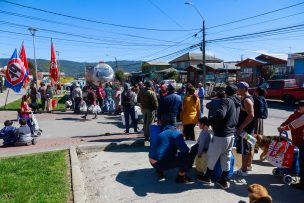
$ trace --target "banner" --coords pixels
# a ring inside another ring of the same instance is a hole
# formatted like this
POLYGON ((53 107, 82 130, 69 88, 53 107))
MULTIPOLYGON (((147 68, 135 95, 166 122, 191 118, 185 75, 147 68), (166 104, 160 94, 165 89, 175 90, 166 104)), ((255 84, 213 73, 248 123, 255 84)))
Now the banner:
POLYGON ((28 63, 25 50, 23 41, 22 43, 21 50, 19 56, 24 65, 24 68, 25 66, 27 72, 27 76, 24 81, 23 87, 26 88, 26 84, 29 82, 30 82, 29 74, 29 70, 28 63))
POLYGON ((50 70, 50 76, 52 83, 57 83, 59 79, 59 73, 57 64, 55 51, 54 46, 52 41, 51 43, 51 53, 50 70))
POLYGON ((12 89, 16 92, 20 92, 21 88, 23 85, 25 79, 27 78, 28 74, 25 67, 24 68, 24 64, 18 56, 17 54, 17 50, 16 48, 7 65, 7 67, 5 77, 5 86, 12 89))

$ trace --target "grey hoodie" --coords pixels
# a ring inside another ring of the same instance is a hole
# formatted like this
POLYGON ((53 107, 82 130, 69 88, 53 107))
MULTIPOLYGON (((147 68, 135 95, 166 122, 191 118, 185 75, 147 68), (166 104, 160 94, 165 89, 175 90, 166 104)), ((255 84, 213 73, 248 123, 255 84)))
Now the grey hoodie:
POLYGON ((241 102, 239 98, 236 96, 230 96, 222 99, 220 104, 216 112, 210 119, 211 125, 213 129, 214 133, 214 136, 221 137, 226 137, 233 136, 235 132, 235 128, 238 122, 240 111, 241 102))

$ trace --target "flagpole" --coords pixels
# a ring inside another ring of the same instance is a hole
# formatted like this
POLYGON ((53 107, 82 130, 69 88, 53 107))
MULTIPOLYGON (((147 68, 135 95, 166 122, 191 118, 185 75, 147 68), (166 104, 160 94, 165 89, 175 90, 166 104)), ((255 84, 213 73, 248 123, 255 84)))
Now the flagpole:
POLYGON ((4 109, 6 109, 6 106, 8 98, 10 88, 8 88, 7 94, 5 102, 4 109))

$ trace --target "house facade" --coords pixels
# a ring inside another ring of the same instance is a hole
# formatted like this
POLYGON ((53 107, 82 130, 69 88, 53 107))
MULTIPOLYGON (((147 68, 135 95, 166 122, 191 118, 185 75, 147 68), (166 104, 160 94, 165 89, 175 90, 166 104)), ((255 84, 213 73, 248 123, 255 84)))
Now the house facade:
POLYGON ((256 57, 257 58, 251 59, 249 58, 235 65, 239 67, 240 67, 240 71, 237 75, 237 81, 244 81, 251 85, 252 86, 256 85, 257 81, 260 76, 266 79, 282 79, 287 78, 287 75, 290 74, 291 70, 287 66, 287 60, 282 59, 267 55, 263 54, 260 55, 256 57))
POLYGON ((141 67, 142 72, 145 73, 152 73, 158 71, 159 71, 170 68, 172 66, 167 62, 161 62, 152 61, 148 62, 144 62, 141 67))
POLYGON ((304 52, 300 53, 296 53, 290 54, 288 56, 288 65, 287 65, 290 70, 291 70, 291 75, 290 73, 289 78, 293 78, 297 80, 298 85, 303 86, 304 82, 304 52))

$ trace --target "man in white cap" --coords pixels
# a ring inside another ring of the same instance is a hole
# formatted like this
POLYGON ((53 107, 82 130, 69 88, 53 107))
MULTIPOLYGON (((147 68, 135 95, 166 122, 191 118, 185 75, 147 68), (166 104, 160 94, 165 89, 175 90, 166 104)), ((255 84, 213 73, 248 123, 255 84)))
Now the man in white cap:
POLYGON ((79 114, 80 112, 80 104, 82 100, 82 91, 80 87, 80 84, 76 83, 74 90, 73 88, 72 96, 74 103, 75 107, 74 105, 74 113, 79 114))

